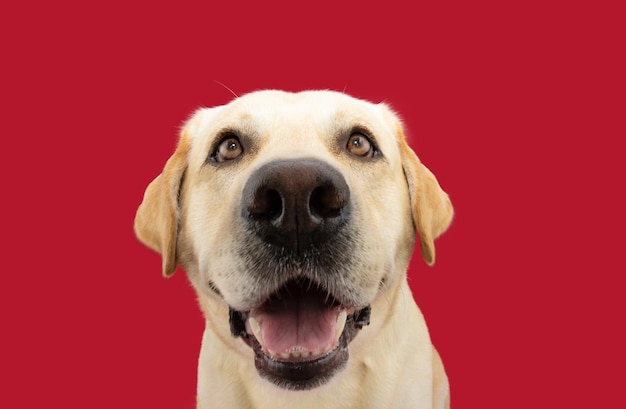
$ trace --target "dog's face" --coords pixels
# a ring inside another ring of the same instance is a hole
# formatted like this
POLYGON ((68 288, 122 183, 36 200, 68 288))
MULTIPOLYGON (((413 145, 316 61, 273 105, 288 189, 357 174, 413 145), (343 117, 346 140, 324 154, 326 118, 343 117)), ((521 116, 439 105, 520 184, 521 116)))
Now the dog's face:
POLYGON ((295 94, 277 91, 263 91, 245 95, 224 106, 199 110, 184 126, 178 148, 159 177, 150 185, 137 214, 135 228, 139 239, 163 255, 163 274, 170 275, 181 264, 200 296, 229 307, 230 317, 210 317, 229 321, 232 335, 242 338, 255 352, 255 364, 260 374, 281 387, 305 390, 328 381, 348 361, 348 345, 368 319, 370 304, 403 279, 418 230, 424 259, 431 265, 434 261, 434 239, 447 228, 453 213, 447 196, 405 142, 398 118, 383 104, 376 105, 335 92, 312 91, 295 94))

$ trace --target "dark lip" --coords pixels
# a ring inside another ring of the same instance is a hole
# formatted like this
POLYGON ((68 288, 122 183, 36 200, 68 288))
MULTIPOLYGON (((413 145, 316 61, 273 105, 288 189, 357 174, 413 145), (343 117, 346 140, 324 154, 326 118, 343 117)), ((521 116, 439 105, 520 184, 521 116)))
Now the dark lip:
POLYGON ((230 308, 229 313, 230 328, 233 337, 241 337, 244 342, 253 349, 255 356, 255 367, 260 375, 277 386, 289 390, 309 390, 324 384, 345 367, 349 358, 348 344, 352 341, 363 327, 369 325, 371 310, 370 305, 356 311, 347 317, 344 330, 340 337, 338 346, 325 355, 312 360, 292 361, 281 361, 273 358, 264 353, 260 344, 255 337, 247 333, 245 326, 245 322, 248 317, 249 312, 240 312, 230 308))

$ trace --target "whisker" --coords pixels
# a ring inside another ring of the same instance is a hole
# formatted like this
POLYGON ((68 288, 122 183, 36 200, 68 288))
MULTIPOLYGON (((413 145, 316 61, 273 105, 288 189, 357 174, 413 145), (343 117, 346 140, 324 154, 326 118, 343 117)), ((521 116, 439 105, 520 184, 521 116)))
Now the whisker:
POLYGON ((238 95, 230 88, 221 82, 217 80, 214 80, 214 82, 220 85, 227 90, 233 95, 237 98, 239 98, 239 95, 238 95))

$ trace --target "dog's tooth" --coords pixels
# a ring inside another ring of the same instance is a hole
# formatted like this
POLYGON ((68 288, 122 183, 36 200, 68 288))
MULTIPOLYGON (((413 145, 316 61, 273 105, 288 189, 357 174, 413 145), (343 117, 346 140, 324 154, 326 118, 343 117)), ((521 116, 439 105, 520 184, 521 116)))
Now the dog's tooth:
POLYGON ((333 345, 329 344, 320 352, 320 355, 325 355, 333 349, 333 345))
POLYGON ((319 356, 321 355, 321 351, 318 349, 316 349, 310 352, 310 356, 314 358, 319 356))
POLYGON ((336 337, 335 341, 338 341, 342 334, 344 330, 346 324, 347 318, 347 311, 345 310, 341 310, 341 311, 338 315, 336 325, 336 337))
POLYGON ((291 354, 287 352, 283 353, 282 354, 281 352, 280 357, 286 360, 290 358, 291 354))
POLYGON ((249 317, 248 319, 250 324, 250 328, 252 329, 253 334, 259 343, 263 346, 263 341, 261 335, 261 327, 259 322, 253 317, 249 317))

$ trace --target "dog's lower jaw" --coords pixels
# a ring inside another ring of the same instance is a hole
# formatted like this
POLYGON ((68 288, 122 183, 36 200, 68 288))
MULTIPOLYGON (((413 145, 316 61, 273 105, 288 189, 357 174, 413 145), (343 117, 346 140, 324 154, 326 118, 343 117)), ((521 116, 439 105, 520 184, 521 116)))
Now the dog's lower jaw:
POLYGON ((365 325, 369 325, 371 308, 368 306, 347 316, 345 325, 339 337, 337 346, 323 355, 310 360, 281 360, 265 353, 262 346, 255 336, 247 332, 245 323, 248 314, 236 311, 231 308, 228 313, 232 337, 240 337, 254 352, 255 366, 260 376, 279 387, 289 390, 308 390, 323 385, 344 368, 349 358, 348 345, 365 325))
MULTIPOLYGON (((227 317, 229 312, 227 305, 221 300, 200 295, 200 304, 206 316, 206 327, 203 334, 198 368, 197 409, 235 408, 240 409, 348 408, 353 409, 377 409, 381 407, 398 409, 421 408, 443 409, 444 405, 433 396, 433 383, 414 376, 425 376, 430 370, 430 363, 434 360, 441 366, 440 359, 432 356, 432 346, 422 314, 412 300, 412 294, 408 284, 403 283, 392 291, 371 301, 372 321, 349 345, 350 358, 344 369, 331 378, 322 386, 304 391, 295 391, 278 387, 259 375, 254 363, 255 355, 252 349, 238 337, 230 336, 227 317), (395 339, 394 348, 389 348, 388 339, 395 339), (380 375, 385 374, 383 383, 380 375)), ((444 378, 437 387, 441 389, 437 396, 447 397, 448 387, 444 371, 440 369, 440 377, 444 378)))

